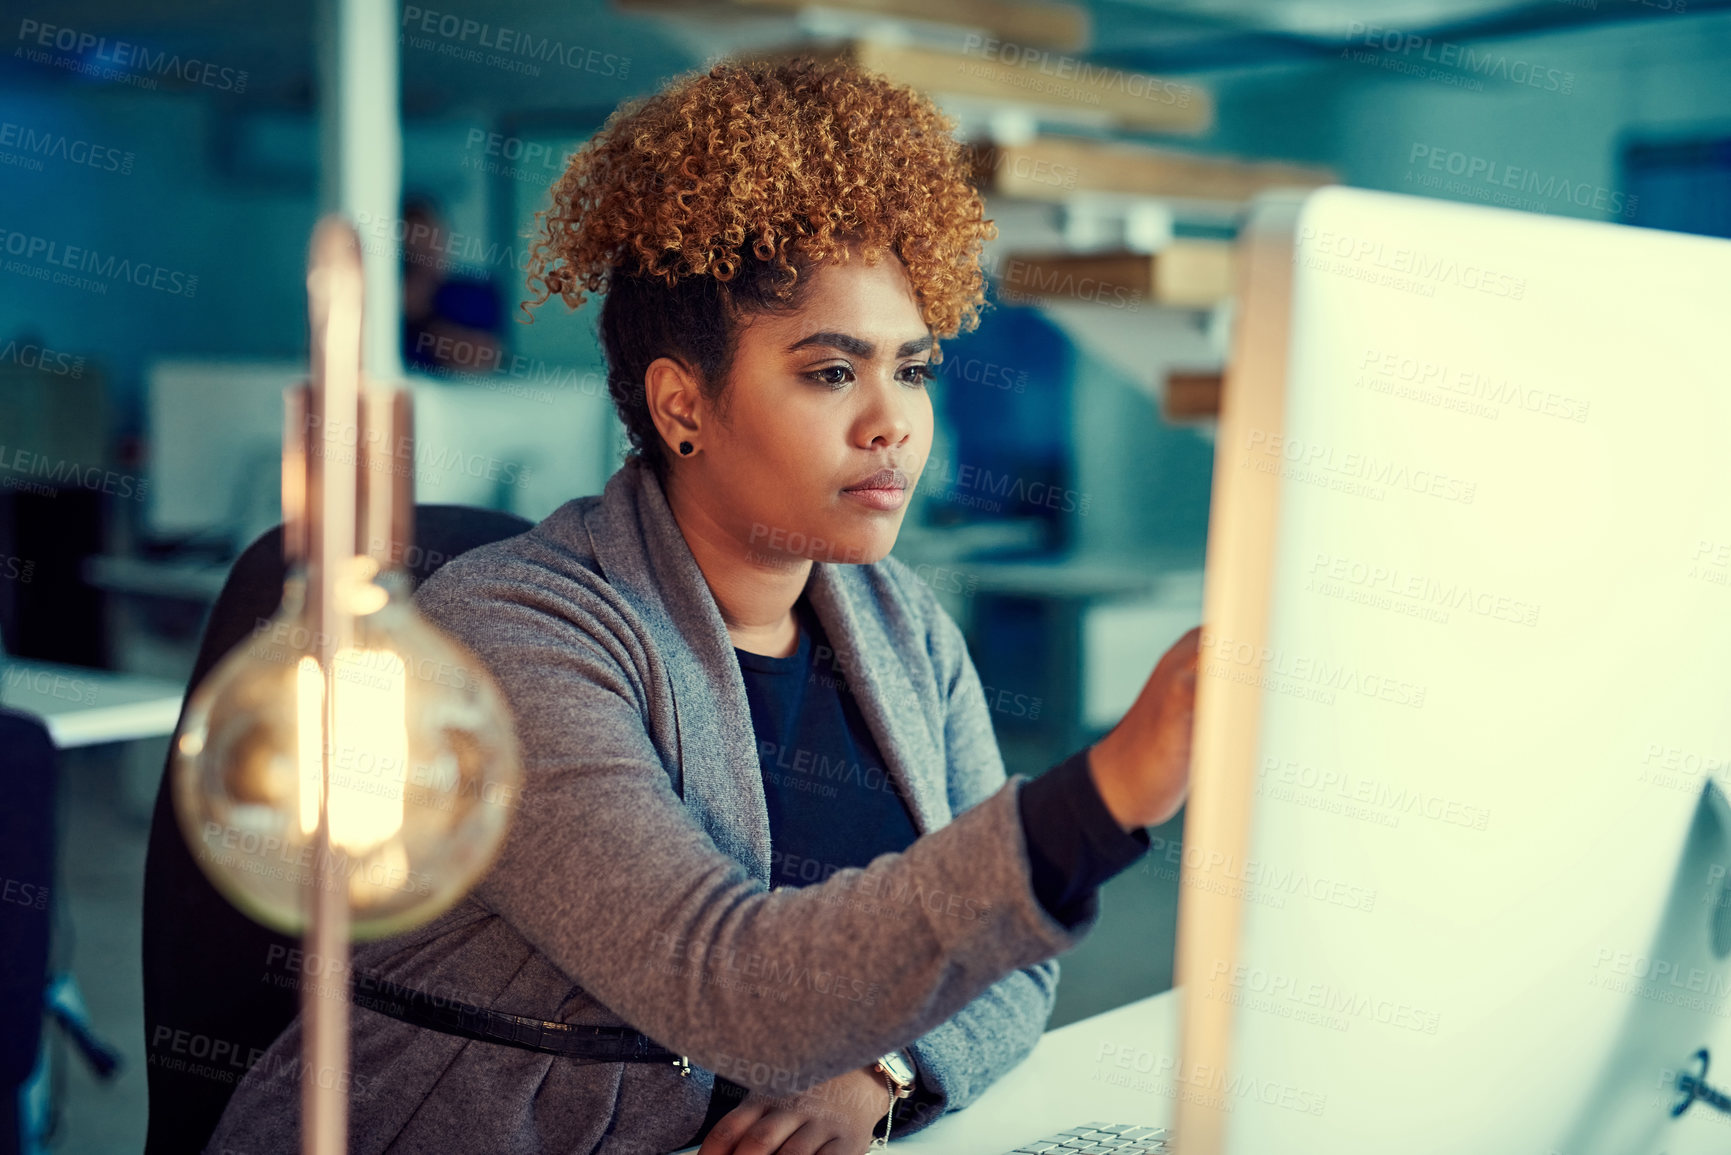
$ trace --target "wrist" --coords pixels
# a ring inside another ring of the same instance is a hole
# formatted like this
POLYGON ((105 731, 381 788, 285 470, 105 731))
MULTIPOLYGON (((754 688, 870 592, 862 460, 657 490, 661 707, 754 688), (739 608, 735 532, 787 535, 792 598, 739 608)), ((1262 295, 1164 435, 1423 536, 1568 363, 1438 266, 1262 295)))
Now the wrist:
POLYGON ((1147 824, 1138 820, 1132 798, 1124 786, 1124 772, 1119 752, 1110 733, 1089 748, 1087 759, 1089 773, 1098 794, 1115 822, 1128 833, 1147 824))
POLYGON ((1088 767, 1097 792, 1110 815, 1126 833, 1164 824, 1173 818, 1182 807, 1187 793, 1187 775, 1154 789, 1146 779, 1148 772, 1146 760, 1139 757, 1136 747, 1125 748, 1114 730, 1089 748, 1088 767))
POLYGON ((873 1148, 886 1145, 891 1132, 896 1109, 902 1101, 912 1096, 917 1085, 917 1074, 910 1052, 903 1047, 884 1055, 866 1070, 887 1097, 885 1108, 872 1128, 873 1148))

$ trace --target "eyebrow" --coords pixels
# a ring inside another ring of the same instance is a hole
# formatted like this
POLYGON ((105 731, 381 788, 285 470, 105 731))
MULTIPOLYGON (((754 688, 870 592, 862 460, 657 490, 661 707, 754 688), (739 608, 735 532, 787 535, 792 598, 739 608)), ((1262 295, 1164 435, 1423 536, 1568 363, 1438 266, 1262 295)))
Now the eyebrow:
MULTIPOLYGON (((809 345, 827 346, 849 354, 869 359, 875 355, 876 345, 851 335, 837 332, 822 331, 808 335, 786 348, 789 353, 809 345)), ((899 358, 912 355, 930 348, 933 344, 933 337, 929 333, 921 337, 907 341, 897 348, 895 356, 899 358)))

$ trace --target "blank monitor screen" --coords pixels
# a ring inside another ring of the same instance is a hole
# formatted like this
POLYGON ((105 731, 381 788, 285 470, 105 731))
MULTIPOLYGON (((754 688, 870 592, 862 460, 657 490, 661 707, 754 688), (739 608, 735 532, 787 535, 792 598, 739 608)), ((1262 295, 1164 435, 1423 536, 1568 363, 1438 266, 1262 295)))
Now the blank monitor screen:
POLYGON ((1239 323, 1218 438, 1178 952, 1185 1004, 1177 1127, 1186 1155, 1379 1152, 1648 1153, 1731 1150, 1731 1120, 1700 1104, 1672 1121, 1675 1078, 1699 1046, 1712 1049, 1719 1084, 1731 1084, 1731 921, 1727 908, 1724 786, 1731 772, 1731 242, 1340 188, 1264 200, 1246 233, 1239 323))

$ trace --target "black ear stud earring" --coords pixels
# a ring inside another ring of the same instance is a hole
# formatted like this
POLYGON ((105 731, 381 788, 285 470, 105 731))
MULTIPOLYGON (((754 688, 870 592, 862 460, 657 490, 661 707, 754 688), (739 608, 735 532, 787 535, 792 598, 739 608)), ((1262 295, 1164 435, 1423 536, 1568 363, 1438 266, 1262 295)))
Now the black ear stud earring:
POLYGON ((693 451, 693 447, 691 443, 687 441, 682 441, 678 444, 681 455, 688 455, 693 451))

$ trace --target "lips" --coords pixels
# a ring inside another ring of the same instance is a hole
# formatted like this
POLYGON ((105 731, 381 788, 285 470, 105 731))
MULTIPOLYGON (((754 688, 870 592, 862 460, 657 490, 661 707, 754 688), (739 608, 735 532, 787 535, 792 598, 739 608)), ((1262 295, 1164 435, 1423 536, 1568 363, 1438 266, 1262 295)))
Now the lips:
POLYGON ((898 468, 884 468, 870 475, 853 485, 846 487, 846 491, 873 490, 906 490, 909 486, 908 475, 898 468))

